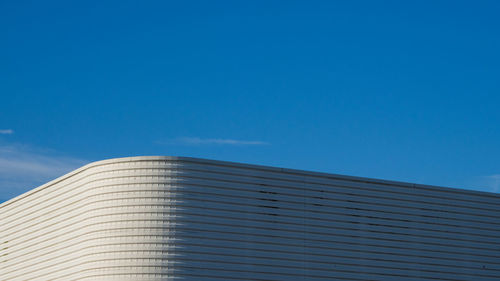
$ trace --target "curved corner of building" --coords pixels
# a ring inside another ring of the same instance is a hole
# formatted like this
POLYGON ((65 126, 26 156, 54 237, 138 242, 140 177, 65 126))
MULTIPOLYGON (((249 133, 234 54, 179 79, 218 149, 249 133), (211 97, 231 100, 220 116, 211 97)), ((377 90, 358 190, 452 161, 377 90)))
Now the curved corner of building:
POLYGON ((176 188, 178 168, 177 157, 159 156, 140 156, 105 160, 91 163, 84 166, 19 197, 0 205, 0 280, 160 280, 167 276, 166 268, 169 245, 173 228, 175 224, 173 220, 176 199, 171 190, 176 188))

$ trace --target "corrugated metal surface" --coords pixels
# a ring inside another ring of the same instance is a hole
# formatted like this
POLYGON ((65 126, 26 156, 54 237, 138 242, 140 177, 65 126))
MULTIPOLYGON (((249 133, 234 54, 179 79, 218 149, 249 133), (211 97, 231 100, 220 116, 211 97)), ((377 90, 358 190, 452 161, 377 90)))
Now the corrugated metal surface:
POLYGON ((500 195, 494 194, 275 168, 198 159, 170 157, 133 157, 96 162, 12 200, 0 205, 0 280, 298 280, 500 280, 500 195))

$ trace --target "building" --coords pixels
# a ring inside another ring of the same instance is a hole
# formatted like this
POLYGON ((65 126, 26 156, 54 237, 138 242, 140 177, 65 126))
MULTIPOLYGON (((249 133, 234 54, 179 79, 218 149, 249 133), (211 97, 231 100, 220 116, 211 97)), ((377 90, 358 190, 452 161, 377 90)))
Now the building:
POLYGON ((10 200, 0 205, 0 281, 37 280, 269 280, 342 280, 419 281, 424 280, 475 281, 500 280, 500 194, 489 193, 295 170, 180 157, 129 157, 92 163, 10 200))

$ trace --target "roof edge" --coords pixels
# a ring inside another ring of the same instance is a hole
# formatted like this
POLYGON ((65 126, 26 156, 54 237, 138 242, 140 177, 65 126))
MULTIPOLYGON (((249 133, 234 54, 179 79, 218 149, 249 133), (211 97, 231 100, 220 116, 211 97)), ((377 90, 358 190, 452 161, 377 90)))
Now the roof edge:
POLYGON ((81 167, 67 173, 48 182, 10 199, 0 204, 0 208, 26 197, 56 183, 64 180, 74 175, 93 167, 107 164, 134 161, 160 160, 175 161, 223 166, 228 166, 251 169, 303 175, 308 176, 324 177, 330 179, 346 180, 358 182, 371 183, 385 185, 398 186, 414 188, 420 188, 439 191, 488 196, 500 197, 500 194, 489 192, 449 187, 421 184, 390 180, 363 177, 343 175, 330 173, 295 169, 270 166, 227 161, 199 158, 180 156, 132 156, 124 157, 112 158, 91 162, 81 167))
POLYGON ((50 181, 43 184, 23 193, 4 202, 0 204, 0 208, 9 205, 30 195, 40 191, 47 187, 62 181, 73 176, 90 168, 98 166, 107 164, 124 162, 131 161, 161 160, 168 160, 173 161, 183 157, 171 156, 131 156, 129 157, 124 157, 112 158, 101 160, 91 162, 58 177, 50 181))

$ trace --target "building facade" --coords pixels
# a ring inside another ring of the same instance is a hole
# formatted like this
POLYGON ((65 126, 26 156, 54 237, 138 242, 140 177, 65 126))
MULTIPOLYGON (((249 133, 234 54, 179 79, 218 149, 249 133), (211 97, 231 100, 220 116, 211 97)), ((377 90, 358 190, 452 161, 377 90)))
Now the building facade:
POLYGON ((420 281, 424 280, 473 281, 500 280, 500 194, 489 193, 285 169, 181 157, 131 157, 94 162, 6 202, 0 205, 0 281, 43 280, 262 280, 341 280, 420 281))

